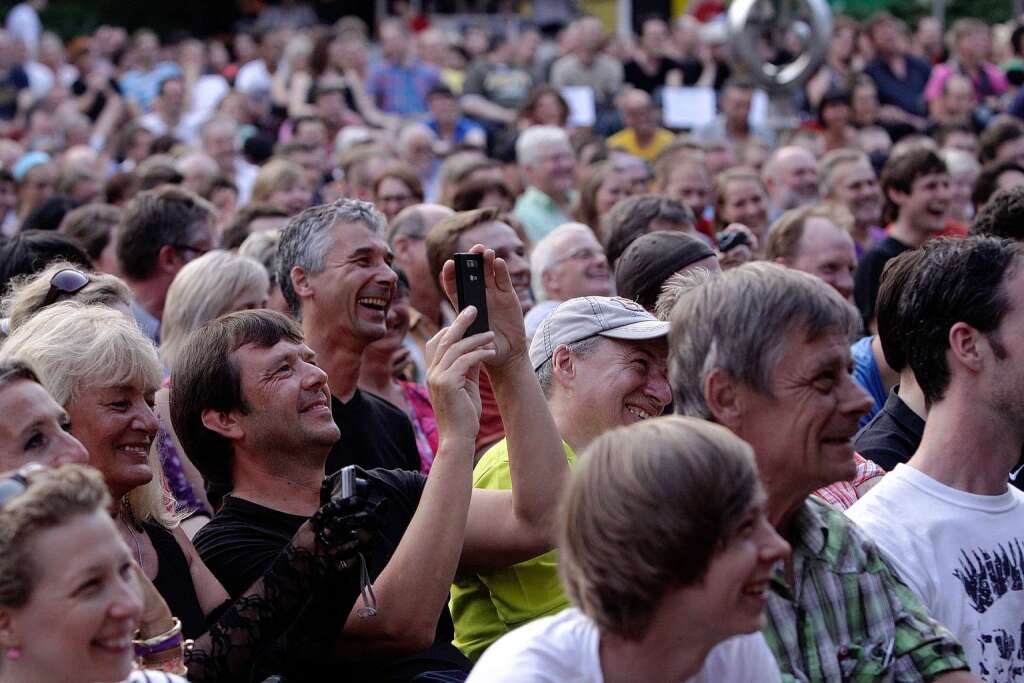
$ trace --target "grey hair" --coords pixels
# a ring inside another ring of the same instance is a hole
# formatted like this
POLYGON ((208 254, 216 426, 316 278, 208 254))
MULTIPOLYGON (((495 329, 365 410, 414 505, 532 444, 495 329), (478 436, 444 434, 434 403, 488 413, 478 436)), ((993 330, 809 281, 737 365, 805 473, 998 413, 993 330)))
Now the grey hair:
POLYGON ((532 275, 532 283, 533 291, 543 300, 547 298, 547 294, 543 287, 543 276, 554 264, 556 259, 564 255, 555 250, 559 242, 563 237, 573 233, 585 233, 593 236, 593 229, 582 223, 573 222, 563 224, 557 227, 535 244, 530 256, 530 268, 532 275))
POLYGON ((822 197, 832 198, 836 189, 835 182, 835 175, 838 168, 843 165, 862 162, 871 165, 869 157, 862 151, 849 148, 840 148, 827 153, 821 160, 818 167, 819 175, 819 187, 822 197))
POLYGON ((721 272, 713 272, 707 268, 701 267, 695 267, 673 274, 663 284, 655 305, 655 315, 659 320, 670 322, 672 311, 684 293, 704 282, 709 278, 717 276, 721 272))
POLYGON ((763 394, 771 395, 771 377, 785 350, 784 337, 795 330, 802 331, 808 339, 815 339, 830 331, 839 331, 851 338, 862 328, 859 313, 832 288, 816 277, 772 263, 754 262, 729 270, 682 293, 671 314, 669 373, 677 413, 708 419, 714 419, 704 395, 704 382, 713 369, 722 369, 737 381, 763 394))
MULTIPOLYGON (((598 334, 566 345, 567 350, 579 359, 585 359, 593 353, 602 339, 598 334)), ((536 376, 539 384, 546 398, 550 398, 553 385, 553 355, 540 366, 536 369, 536 376)))
POLYGON ((350 223, 361 222, 378 235, 383 235, 388 221, 370 202, 347 198, 343 198, 331 203, 308 208, 293 218, 283 230, 277 253, 277 282, 295 320, 301 320, 301 301, 294 289, 291 278, 293 268, 298 267, 311 274, 323 272, 326 253, 334 246, 333 226, 338 223, 350 223))
POLYGON ((515 147, 517 163, 521 166, 528 165, 535 163, 542 150, 552 145, 570 145, 568 135, 561 127, 546 125, 535 125, 527 128, 519 135, 515 147))

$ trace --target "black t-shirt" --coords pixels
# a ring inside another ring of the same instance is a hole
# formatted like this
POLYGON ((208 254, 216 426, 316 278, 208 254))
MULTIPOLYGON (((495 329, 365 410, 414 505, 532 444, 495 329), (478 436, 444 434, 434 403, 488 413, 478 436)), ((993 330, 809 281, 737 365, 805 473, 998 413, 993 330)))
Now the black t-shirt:
MULTIPOLYGON (((926 421, 919 416, 904 402, 897 395, 898 385, 891 390, 884 406, 855 436, 852 443, 855 451, 867 459, 872 461, 886 471, 890 471, 898 464, 907 462, 918 448, 922 438, 926 421)), ((1024 491, 1024 452, 1018 464, 1010 473, 1008 481, 1012 485, 1024 491)))
POLYGON ((657 89, 665 85, 668 74, 674 70, 684 71, 681 64, 667 57, 660 57, 654 74, 648 73, 637 61, 633 60, 626 62, 623 68, 624 80, 639 89, 652 93, 657 89))
POLYGON ((345 404, 332 395, 332 413, 341 435, 329 454, 325 472, 330 475, 349 465, 357 465, 367 470, 376 468, 420 471, 420 460, 412 426, 407 415, 389 402, 374 395, 357 389, 352 398, 345 404))
POLYGON ((865 458, 872 461, 886 471, 891 471, 897 464, 906 463, 919 446, 925 425, 925 421, 897 396, 898 385, 892 389, 882 409, 858 432, 853 441, 854 450, 865 458))
POLYGON ((854 300, 861 314, 867 328, 875 315, 875 306, 880 285, 881 274, 887 261, 912 248, 911 247, 888 235, 885 239, 866 252, 858 264, 855 274, 854 300))
MULTIPOLYGON (((259 578, 298 530, 306 518, 281 512, 229 495, 219 513, 197 533, 194 542, 200 556, 233 597, 237 597, 259 578)), ((360 469, 357 474, 369 482, 368 496, 371 500, 382 499, 387 501, 381 525, 365 555, 370 580, 375 581, 393 555, 415 512, 427 478, 418 472, 378 469, 367 471, 360 469)), ((440 616, 434 644, 428 649, 410 656, 357 659, 347 660, 344 671, 338 673, 347 681, 407 681, 418 674, 430 671, 457 670, 469 671, 469 662, 452 644, 455 629, 446 606, 440 616)))

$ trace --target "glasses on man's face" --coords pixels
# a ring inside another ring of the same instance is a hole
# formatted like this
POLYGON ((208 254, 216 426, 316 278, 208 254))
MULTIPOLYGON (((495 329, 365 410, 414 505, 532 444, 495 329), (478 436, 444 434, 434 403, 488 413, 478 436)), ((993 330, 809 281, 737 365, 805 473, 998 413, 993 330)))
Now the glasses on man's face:
POLYGON ((568 261, 579 261, 588 262, 604 256, 604 251, 590 247, 582 247, 571 251, 565 255, 555 260, 553 263, 558 264, 568 261))
POLYGON ((87 274, 75 269, 62 269, 52 276, 49 283, 49 289, 43 303, 43 308, 54 303, 63 295, 70 295, 79 292, 91 282, 91 278, 87 274))
POLYGON ((29 463, 18 470, 15 474, 0 480, 0 510, 13 498, 25 492, 29 484, 28 479, 31 474, 45 468, 37 463, 29 463))

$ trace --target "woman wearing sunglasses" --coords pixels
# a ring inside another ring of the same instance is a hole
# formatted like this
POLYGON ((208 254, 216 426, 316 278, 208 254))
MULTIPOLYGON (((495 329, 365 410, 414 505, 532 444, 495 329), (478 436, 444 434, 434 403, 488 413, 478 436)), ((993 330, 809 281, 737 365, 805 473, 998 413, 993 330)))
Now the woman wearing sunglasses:
POLYGON ((129 287, 116 276, 86 271, 68 262, 61 260, 52 263, 41 272, 18 278, 12 282, 10 292, 3 298, 3 313, 9 320, 9 329, 13 330, 38 311, 54 303, 65 300, 73 300, 85 304, 105 305, 116 309, 130 316, 132 296, 129 287))
POLYGON ((196 643, 183 641, 179 623, 139 570, 130 548, 124 541, 109 514, 111 500, 101 474, 85 466, 68 464, 52 469, 30 464, 0 482, 0 683, 52 681, 92 683, 113 681, 179 683, 185 673, 192 682, 248 680, 254 659, 288 627, 312 590, 351 574, 360 533, 350 512, 359 504, 332 500, 309 520, 255 588, 272 599, 248 597, 232 605, 222 620, 196 643))

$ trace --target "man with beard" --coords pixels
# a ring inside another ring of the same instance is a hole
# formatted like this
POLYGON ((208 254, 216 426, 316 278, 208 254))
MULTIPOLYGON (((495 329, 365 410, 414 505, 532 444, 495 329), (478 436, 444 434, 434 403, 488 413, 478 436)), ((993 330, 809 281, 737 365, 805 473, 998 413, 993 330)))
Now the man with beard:
POLYGON ((888 160, 882 172, 881 183, 885 199, 884 218, 892 221, 888 227, 888 236, 864 255, 859 264, 855 277, 854 299, 868 330, 874 330, 874 308, 882 271, 887 261, 905 251, 916 248, 945 229, 951 204, 950 177, 945 163, 931 149, 916 147, 888 160))
POLYGON ((1019 638, 1024 631, 1024 493, 1006 483, 1019 466, 1024 437, 1024 410, 1019 396, 1024 385, 1024 270, 1024 247, 1013 241, 976 235, 960 240, 934 240, 894 263, 904 281, 897 309, 902 331, 897 340, 920 386, 928 411, 921 442, 908 463, 899 465, 847 512, 850 518, 886 552, 903 579, 929 610, 961 640, 973 671, 988 681, 1020 681, 1022 661, 1019 638))
POLYGON ((582 296, 610 296, 614 289, 604 249, 597 240, 592 229, 581 223, 567 223, 555 229, 535 245, 530 258, 534 289, 541 299, 525 316, 527 338, 531 339, 538 326, 563 301, 582 296))
POLYGON ((777 219, 784 211, 815 203, 820 200, 819 193, 817 164, 813 156, 807 149, 797 146, 786 146, 778 149, 770 156, 762 171, 762 176, 772 207, 771 220, 777 219))
POLYGON ((819 166, 819 174, 823 198, 846 207, 855 219, 851 231, 855 244, 856 256, 859 261, 867 250, 885 238, 885 232, 881 227, 882 197, 875 171, 867 155, 860 151, 849 149, 839 149, 826 154, 819 166))
POLYGON ((773 264, 759 262, 738 266, 683 292, 672 311, 669 350, 670 379, 677 412, 718 422, 751 444, 766 494, 769 520, 792 547, 792 560, 777 569, 768 586, 764 634, 786 680, 837 681, 841 680, 972 681, 962 649, 949 632, 925 610, 917 596, 903 584, 883 554, 839 511, 809 494, 821 487, 855 477, 856 467, 850 440, 871 400, 851 379, 849 339, 859 326, 856 310, 822 280, 773 264))
MULTIPOLYGON (((426 254, 432 278, 440 289, 443 265, 457 253, 466 252, 475 244, 483 244, 506 262, 515 291, 525 314, 534 306, 534 299, 531 287, 530 266, 523 237, 512 225, 518 225, 516 219, 495 209, 479 209, 472 211, 460 212, 441 220, 431 228, 426 237, 426 254)), ((504 428, 488 375, 485 371, 480 378, 480 392, 483 412, 480 418, 480 429, 476 441, 477 449, 481 450, 504 437, 504 428)))

